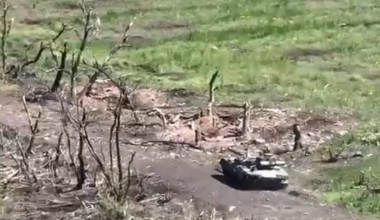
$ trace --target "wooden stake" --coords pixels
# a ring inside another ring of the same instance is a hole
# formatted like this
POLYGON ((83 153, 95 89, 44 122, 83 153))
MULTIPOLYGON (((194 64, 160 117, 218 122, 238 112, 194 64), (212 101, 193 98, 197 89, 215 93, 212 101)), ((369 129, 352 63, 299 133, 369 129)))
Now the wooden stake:
POLYGON ((295 136, 294 140, 294 144, 293 151, 300 149, 298 148, 303 149, 302 138, 301 132, 300 129, 300 125, 298 124, 294 124, 293 127, 293 132, 295 136))
POLYGON ((242 134, 243 136, 247 136, 248 134, 248 130, 250 119, 250 107, 247 102, 244 105, 244 115, 242 129, 242 134))
POLYGON ((198 146, 199 146, 200 141, 201 139, 201 135, 198 129, 196 129, 195 132, 195 145, 198 146))
POLYGON ((211 116, 212 116, 212 105, 214 104, 215 98, 214 92, 216 89, 214 85, 217 77, 219 75, 219 71, 217 70, 212 76, 209 83, 209 92, 208 109, 208 115, 211 116))
POLYGON ((164 129, 166 129, 167 125, 167 121, 165 115, 160 109, 156 108, 154 108, 154 110, 156 113, 156 114, 161 120, 163 124, 164 129))

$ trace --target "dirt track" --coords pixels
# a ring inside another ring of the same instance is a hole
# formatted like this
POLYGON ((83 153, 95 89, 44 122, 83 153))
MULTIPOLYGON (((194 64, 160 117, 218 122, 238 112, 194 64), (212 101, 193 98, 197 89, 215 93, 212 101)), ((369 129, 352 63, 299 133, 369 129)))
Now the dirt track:
POLYGON ((178 192, 178 197, 182 199, 191 199, 193 196, 195 200, 199 200, 213 205, 228 214, 228 209, 232 206, 237 207, 230 214, 233 216, 240 213, 244 216, 252 216, 258 220, 270 219, 287 220, 295 219, 302 220, 329 220, 364 219, 361 217, 357 217, 343 209, 335 206, 328 206, 289 195, 288 190, 280 191, 243 191, 226 184, 226 182, 222 175, 211 166, 204 166, 187 162, 182 159, 163 159, 165 160, 147 161, 136 161, 138 166, 149 166, 147 170, 155 173, 170 184, 173 189, 178 192))

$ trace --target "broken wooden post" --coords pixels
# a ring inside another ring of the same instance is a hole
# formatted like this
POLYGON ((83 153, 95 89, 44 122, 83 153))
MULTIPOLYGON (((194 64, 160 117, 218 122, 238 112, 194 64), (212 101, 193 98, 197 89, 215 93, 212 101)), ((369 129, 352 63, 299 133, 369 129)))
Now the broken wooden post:
POLYGON ((212 116, 213 115, 212 112, 213 103, 209 102, 206 110, 207 114, 206 112, 207 116, 212 116))
POLYGON ((245 150, 245 157, 248 157, 246 158, 250 157, 250 153, 248 147, 246 147, 245 150))
POLYGON ((244 104, 244 115, 242 129, 242 135, 246 137, 248 134, 248 130, 250 119, 250 107, 246 101, 244 104))
POLYGON ((136 110, 132 110, 132 113, 136 123, 139 123, 141 121, 140 118, 139 118, 136 110))
POLYGON ((163 124, 163 128, 166 129, 167 125, 167 121, 165 116, 163 112, 159 109, 158 108, 154 108, 154 110, 156 113, 156 114, 161 120, 163 124))
POLYGON ((191 130, 195 130, 195 126, 194 121, 190 121, 190 128, 191 130))
POLYGON ((293 132, 295 136, 294 140, 294 144, 293 151, 295 151, 300 148, 301 149, 303 149, 302 138, 301 132, 300 129, 300 125, 296 123, 297 124, 293 124, 293 132))
POLYGON ((212 107, 214 103, 215 99, 214 91, 216 90, 216 87, 214 86, 216 79, 219 74, 219 73, 218 69, 212 76, 209 83, 209 95, 208 106, 207 111, 208 109, 208 115, 211 116, 212 116, 212 107))
POLYGON ((195 132, 195 145, 198 147, 200 143, 201 139, 201 135, 198 129, 196 129, 195 132))

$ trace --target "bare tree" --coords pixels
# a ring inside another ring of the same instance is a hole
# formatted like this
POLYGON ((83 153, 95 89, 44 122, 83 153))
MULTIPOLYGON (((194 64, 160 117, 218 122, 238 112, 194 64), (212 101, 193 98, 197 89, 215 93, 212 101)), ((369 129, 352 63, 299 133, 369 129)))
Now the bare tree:
POLYGON ((115 136, 116 152, 117 162, 118 174, 119 190, 122 190, 123 172, 122 164, 121 162, 120 145, 120 141, 119 137, 120 131, 120 124, 122 109, 121 105, 122 101, 123 95, 121 95, 116 107, 114 111, 114 116, 116 124, 115 125, 115 136))
POLYGON ((215 95, 214 93, 216 89, 215 84, 214 86, 217 76, 218 78, 219 73, 218 69, 212 76, 209 82, 209 92, 208 109, 208 115, 211 116, 212 114, 212 107, 214 103, 215 99, 215 95))
POLYGON ((14 64, 8 64, 7 62, 8 56, 6 50, 6 46, 7 42, 12 26, 14 19, 8 19, 8 11, 10 10, 11 6, 7 4, 7 0, 1 0, 1 7, 2 13, 1 20, 3 28, 1 35, 1 45, 0 47, 2 60, 1 58, 3 72, 1 77, 4 81, 7 74, 12 74, 11 78, 17 78, 20 74, 24 72, 26 68, 37 63, 41 58, 45 50, 49 48, 59 39, 66 29, 66 25, 63 25, 62 29, 50 40, 48 42, 40 41, 39 44, 38 49, 34 56, 29 57, 29 51, 34 48, 34 44, 27 45, 24 52, 24 56, 22 61, 14 64))
MULTIPOLYGON (((85 144, 85 140, 86 136, 81 132, 78 132, 79 136, 79 144, 78 148, 77 157, 79 164, 77 176, 77 184, 75 188, 76 189, 81 189, 84 183, 85 179, 85 165, 83 157, 83 152, 85 144)), ((82 112, 82 117, 80 123, 77 124, 79 124, 79 128, 78 129, 82 130, 83 128, 84 130, 87 125, 87 114, 84 108, 82 112)))
MULTIPOLYGON (((80 64, 82 60, 82 56, 84 51, 85 50, 89 40, 90 34, 94 27, 91 22, 91 20, 93 13, 93 9, 87 7, 84 1, 85 0, 82 0, 79 4, 80 7, 84 16, 83 33, 81 37, 81 43, 79 48, 77 52, 72 54, 71 62, 70 83, 70 94, 71 98, 74 98, 75 94, 74 87, 75 89, 75 81, 77 77, 79 69, 80 64)), ((78 32, 76 33, 80 36, 78 32)))
MULTIPOLYGON (((60 83, 62 79, 63 75, 63 74, 65 71, 66 63, 68 52, 68 43, 66 42, 63 43, 63 48, 60 52, 60 58, 59 60, 58 56, 54 53, 52 45, 50 48, 51 55, 56 65, 57 70, 56 71, 56 75, 53 83, 50 90, 52 92, 56 92, 60 86, 60 83)), ((67 25, 66 24, 62 24, 62 28, 61 29, 58 33, 58 35, 54 38, 52 42, 54 43, 66 30, 67 29, 67 25)))
MULTIPOLYGON (((127 42, 129 38, 129 32, 134 23, 136 19, 136 17, 125 27, 124 32, 121 41, 110 50, 107 56, 104 61, 100 63, 97 61, 93 62, 95 63, 90 63, 84 60, 83 62, 85 65, 90 67, 96 70, 94 74, 91 77, 87 87, 83 90, 84 94, 87 94, 96 80, 100 75, 101 74, 105 75, 120 91, 120 93, 125 95, 125 87, 122 86, 121 83, 116 82, 107 72, 109 63, 115 56, 118 52, 119 51, 125 47, 127 42)), ((124 96, 122 100, 123 102, 126 98, 126 101, 130 106, 133 110, 134 109, 132 104, 130 101, 128 96, 124 96)))
POLYGON ((126 101, 133 108, 132 104, 129 99, 129 94, 123 82, 117 82, 113 79, 110 76, 107 72, 108 68, 108 63, 114 58, 118 51, 125 47, 128 39, 129 39, 129 29, 133 26, 136 16, 125 28, 121 41, 110 50, 105 60, 101 64, 97 61, 91 64, 85 61, 83 61, 84 64, 91 67, 95 69, 95 73, 91 77, 89 82, 83 91, 83 95, 87 94, 93 84, 100 75, 100 74, 104 74, 119 90, 120 95, 117 102, 116 106, 113 110, 114 121, 110 129, 109 146, 109 153, 111 174, 112 180, 114 171, 113 158, 114 157, 113 153, 114 149, 112 144, 113 136, 115 137, 115 142, 117 173, 117 187, 115 186, 117 190, 117 200, 120 202, 124 202, 127 195, 130 187, 130 167, 136 153, 133 153, 129 162, 128 167, 127 184, 125 187, 123 183, 125 179, 123 172, 124 168, 123 168, 120 148, 120 129, 122 109, 123 103, 126 101))
POLYGON ((7 73, 6 67, 7 69, 7 60, 6 45, 7 39, 10 33, 12 26, 13 22, 13 18, 10 20, 8 20, 8 12, 10 8, 10 5, 8 5, 6 0, 1 0, 1 5, 2 15, 1 17, 3 28, 1 36, 1 45, 2 67, 3 71, 2 76, 2 80, 5 80, 5 77, 7 73))
POLYGON ((41 109, 39 109, 38 115, 36 120, 33 125, 31 117, 29 110, 26 103, 25 96, 23 96, 22 99, 23 99, 23 103, 24 109, 27 115, 29 124, 29 128, 31 133, 31 138, 30 138, 28 146, 25 153, 25 157, 28 157, 29 154, 32 153, 32 149, 34 145, 35 136, 37 135, 38 131, 39 121, 41 117, 42 113, 41 109))

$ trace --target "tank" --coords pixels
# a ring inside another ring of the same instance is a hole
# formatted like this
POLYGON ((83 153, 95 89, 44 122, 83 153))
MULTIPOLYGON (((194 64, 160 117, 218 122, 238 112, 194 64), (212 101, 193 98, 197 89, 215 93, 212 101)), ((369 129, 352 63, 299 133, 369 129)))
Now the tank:
POLYGON ((287 164, 283 161, 277 161, 270 155, 264 155, 266 156, 252 157, 239 157, 223 158, 219 161, 224 175, 230 179, 249 187, 255 187, 267 189, 285 189, 288 185, 288 173, 281 167, 287 164))

